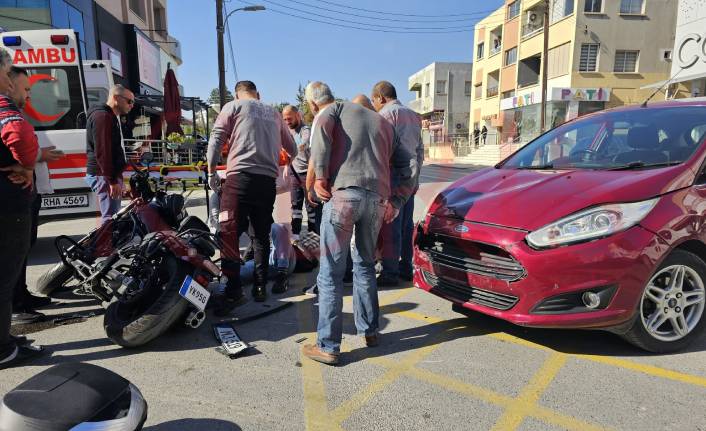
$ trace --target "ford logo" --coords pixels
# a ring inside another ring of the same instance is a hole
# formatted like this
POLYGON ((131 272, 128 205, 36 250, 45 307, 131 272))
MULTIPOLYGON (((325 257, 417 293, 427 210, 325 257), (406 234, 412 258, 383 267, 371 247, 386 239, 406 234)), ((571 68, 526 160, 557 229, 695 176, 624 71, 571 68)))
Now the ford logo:
POLYGON ((460 225, 455 226, 454 231, 458 233, 468 233, 470 229, 466 226, 462 224, 458 224, 460 225))

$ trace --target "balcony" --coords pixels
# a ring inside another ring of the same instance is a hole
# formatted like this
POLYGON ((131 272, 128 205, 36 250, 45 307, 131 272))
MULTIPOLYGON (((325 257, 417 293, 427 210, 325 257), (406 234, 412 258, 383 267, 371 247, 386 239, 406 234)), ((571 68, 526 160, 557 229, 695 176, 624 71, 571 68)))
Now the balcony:
POLYGON ((543 22, 536 23, 528 23, 522 26, 522 38, 528 38, 533 36, 542 32, 543 28, 543 22))
POLYGON ((181 45, 179 41, 175 38, 167 34, 166 43, 161 44, 165 51, 170 55, 176 59, 178 64, 182 64, 182 56, 181 45))
POLYGON ((486 97, 488 98, 497 96, 499 92, 499 88, 498 86, 494 86, 492 87, 488 87, 486 93, 486 97))
POLYGON ((409 108, 418 113, 422 113, 423 101, 422 99, 415 99, 417 100, 413 100, 408 103, 409 108))

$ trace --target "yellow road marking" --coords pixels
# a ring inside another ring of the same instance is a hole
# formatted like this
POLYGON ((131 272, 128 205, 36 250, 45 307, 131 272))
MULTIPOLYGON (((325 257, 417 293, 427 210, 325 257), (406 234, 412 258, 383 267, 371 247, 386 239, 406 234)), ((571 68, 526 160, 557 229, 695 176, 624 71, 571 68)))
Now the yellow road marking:
MULTIPOLYGON (((621 368, 645 374, 651 376, 679 382, 697 386, 706 387, 706 378, 679 372, 676 371, 623 359, 605 356, 581 354, 566 354, 570 357, 576 358, 621 368)), ((493 333, 486 336, 499 340, 539 350, 554 352, 554 350, 546 346, 536 343, 505 333, 493 333)), ((432 323, 438 323, 446 320, 410 311, 403 311, 396 314, 414 320, 432 323)))
POLYGON ((566 362, 567 358, 566 354, 555 353, 549 357, 536 374, 535 374, 522 392, 507 409, 503 415, 496 423, 493 429, 497 431, 506 430, 515 430, 523 421, 526 416, 534 409, 542 395, 549 386, 566 362))

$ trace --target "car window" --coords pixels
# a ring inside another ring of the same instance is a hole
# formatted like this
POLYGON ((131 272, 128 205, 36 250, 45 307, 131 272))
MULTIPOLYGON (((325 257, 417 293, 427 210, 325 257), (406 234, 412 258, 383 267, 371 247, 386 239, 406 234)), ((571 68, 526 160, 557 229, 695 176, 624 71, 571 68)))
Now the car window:
POLYGON ((644 167, 672 165, 681 163, 689 158, 706 137, 706 107, 694 106, 649 108, 621 111, 608 111, 565 124, 537 138, 503 163, 502 168, 539 169, 545 168, 564 169, 608 169, 624 167, 644 167))

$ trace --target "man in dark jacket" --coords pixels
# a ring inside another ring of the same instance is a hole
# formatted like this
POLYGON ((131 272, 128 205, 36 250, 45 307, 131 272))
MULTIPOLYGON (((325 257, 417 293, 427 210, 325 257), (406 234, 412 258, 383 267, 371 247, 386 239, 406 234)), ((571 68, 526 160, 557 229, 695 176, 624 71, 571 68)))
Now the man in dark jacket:
POLYGON ((39 149, 33 128, 22 116, 10 97, 6 96, 13 89, 8 75, 11 65, 11 58, 4 49, 0 49, 0 140, 0 204, 0 259, 0 335, 0 369, 10 368, 41 353, 42 349, 29 346, 26 339, 17 338, 10 335, 13 292, 22 268, 22 263, 29 249, 31 224, 30 209, 34 197, 33 186, 33 170, 39 149))
POLYGON ((128 114, 134 105, 135 98, 133 93, 121 85, 116 85, 111 88, 106 104, 90 110, 87 116, 86 134, 87 138, 87 171, 86 182, 96 194, 103 224, 119 211, 122 194, 123 184, 122 174, 126 165, 125 156, 122 144, 122 133, 120 116, 128 114))

